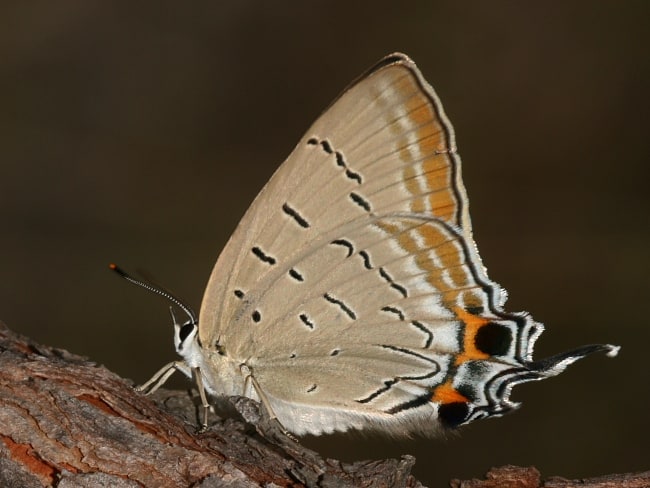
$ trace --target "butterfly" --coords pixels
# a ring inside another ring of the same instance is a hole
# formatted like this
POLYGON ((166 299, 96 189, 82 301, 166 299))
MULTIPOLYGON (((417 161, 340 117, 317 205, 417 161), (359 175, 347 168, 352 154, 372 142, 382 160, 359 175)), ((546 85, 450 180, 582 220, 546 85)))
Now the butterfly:
POLYGON ((354 430, 377 430, 397 437, 426 436, 482 418, 500 416, 520 406, 509 398, 514 385, 557 375, 575 361, 600 350, 614 357, 619 348, 611 345, 588 345, 541 360, 532 360, 533 347, 544 327, 526 314, 503 311, 507 293, 488 277, 474 242, 454 132, 438 98, 415 65, 404 53, 386 56, 351 85, 319 117, 256 198, 218 258, 207 285, 198 320, 190 308, 170 296, 190 317, 185 324, 175 324, 175 347, 184 360, 168 364, 144 386, 153 391, 176 370, 195 377, 206 406, 204 390, 216 399, 242 395, 257 401, 290 432, 299 435, 354 430))

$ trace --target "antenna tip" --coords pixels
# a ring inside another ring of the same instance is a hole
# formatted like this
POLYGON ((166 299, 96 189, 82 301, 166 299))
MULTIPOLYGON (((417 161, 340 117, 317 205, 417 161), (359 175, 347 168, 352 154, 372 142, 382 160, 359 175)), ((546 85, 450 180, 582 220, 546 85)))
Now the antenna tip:
POLYGON ((116 272, 118 274, 123 277, 127 277, 127 274, 120 268, 115 264, 114 263, 110 263, 109 265, 109 269, 116 272))

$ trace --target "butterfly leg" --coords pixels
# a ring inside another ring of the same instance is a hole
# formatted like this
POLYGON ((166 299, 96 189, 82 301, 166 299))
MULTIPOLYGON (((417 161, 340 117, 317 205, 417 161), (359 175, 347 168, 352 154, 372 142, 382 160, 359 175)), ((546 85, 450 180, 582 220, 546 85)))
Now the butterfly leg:
POLYGON ((321 484, 321 477, 326 471, 326 465, 321 456, 317 453, 301 445, 298 439, 282 425, 274 412, 266 395, 253 375, 248 366, 242 365, 241 370, 245 377, 245 388, 251 384, 261 402, 257 403, 249 397, 233 397, 234 404, 247 421, 251 416, 242 414, 246 407, 246 403, 253 402, 260 414, 255 423, 256 430, 263 436, 282 448, 291 456, 302 464, 304 468, 297 468, 297 471, 291 470, 298 479, 303 479, 309 485, 306 481, 313 477, 314 473, 318 479, 314 479, 314 484, 321 484), (313 469, 311 473, 309 468, 313 469))
POLYGON ((203 409, 203 418, 201 422, 201 431, 207 430, 208 425, 208 414, 211 406, 207 399, 205 388, 203 384, 202 375, 199 367, 195 367, 191 369, 200 397, 203 409))
POLYGON ((244 377, 244 395, 252 398, 249 391, 250 387, 250 384, 252 384, 254 389, 262 404, 266 409, 270 419, 278 419, 274 412, 265 394, 254 377, 251 370, 245 363, 240 366, 240 370, 244 377))
POLYGON ((193 378, 197 387, 201 401, 201 405, 203 409, 203 417, 201 420, 201 430, 205 430, 208 425, 208 413, 211 406, 207 399, 201 373, 199 367, 189 368, 183 361, 174 361, 166 365, 153 375, 151 379, 142 385, 135 387, 135 391, 142 392, 146 395, 150 395, 164 385, 174 372, 179 371, 189 377, 193 378))
POLYGON ((142 392, 146 395, 152 394, 166 382, 174 372, 179 371, 183 373, 187 376, 191 376, 190 370, 182 361, 175 361, 167 364, 152 376, 151 379, 142 385, 135 387, 135 391, 142 392))
MULTIPOLYGON (((269 416, 266 420, 262 415, 262 423, 272 427, 274 425, 280 428, 282 434, 298 444, 299 440, 290 432, 286 429, 278 419, 266 395, 253 375, 250 369, 247 365, 242 365, 241 370, 245 377, 245 392, 248 384, 252 384, 253 388, 257 394, 264 409, 269 416)), ((268 430, 268 428, 262 428, 262 430, 268 430)))

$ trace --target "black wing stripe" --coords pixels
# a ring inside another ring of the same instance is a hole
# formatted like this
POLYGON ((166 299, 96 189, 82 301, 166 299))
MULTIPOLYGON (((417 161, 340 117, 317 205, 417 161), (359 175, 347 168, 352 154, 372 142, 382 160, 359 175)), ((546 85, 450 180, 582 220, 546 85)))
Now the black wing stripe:
POLYGON ((357 317, 355 312, 341 300, 334 297, 328 293, 326 293, 322 296, 329 302, 333 304, 338 305, 341 310, 349 316, 352 320, 356 320, 357 317))
POLYGON ((310 226, 309 222, 293 208, 289 204, 285 202, 282 207, 283 212, 294 219, 298 225, 304 228, 309 228, 310 226))
POLYGON ((259 247, 255 246, 251 250, 255 256, 259 258, 262 261, 266 263, 271 265, 275 265, 277 260, 273 257, 263 252, 259 247))

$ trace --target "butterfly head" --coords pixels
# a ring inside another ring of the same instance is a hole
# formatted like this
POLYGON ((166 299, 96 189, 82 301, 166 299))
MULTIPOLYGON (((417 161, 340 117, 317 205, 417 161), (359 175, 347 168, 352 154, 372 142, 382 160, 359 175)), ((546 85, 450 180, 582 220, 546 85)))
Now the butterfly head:
POLYGON ((198 322, 192 317, 183 323, 178 322, 172 308, 170 306, 170 312, 172 316, 174 331, 174 343, 176 351, 179 355, 184 356, 191 344, 197 339, 198 327, 198 322))

